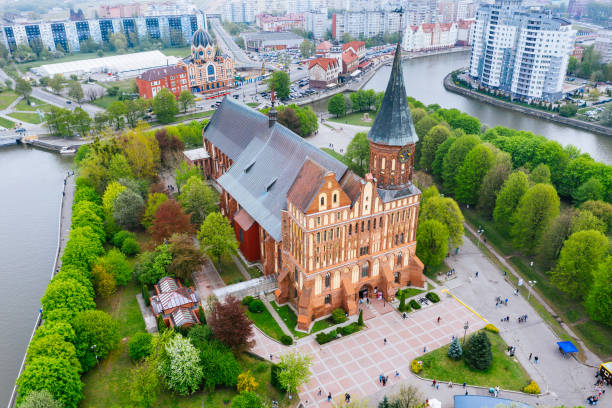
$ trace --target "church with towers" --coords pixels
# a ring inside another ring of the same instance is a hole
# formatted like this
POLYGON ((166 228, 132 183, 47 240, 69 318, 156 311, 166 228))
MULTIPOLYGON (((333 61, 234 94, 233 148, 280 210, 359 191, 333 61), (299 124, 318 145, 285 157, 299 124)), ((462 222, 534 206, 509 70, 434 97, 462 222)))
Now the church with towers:
POLYGON ((209 157, 203 167, 206 174, 221 190, 220 209, 233 226, 242 253, 248 261, 261 264, 265 275, 273 275, 277 281, 276 300, 279 304, 289 304, 298 317, 298 329, 308 331, 315 320, 326 317, 336 308, 342 308, 350 315, 358 313, 359 301, 376 296, 389 300, 400 288, 408 286, 424 288, 426 284, 422 263, 415 254, 419 206, 421 191, 412 183, 415 145, 418 140, 407 101, 401 66, 401 50, 398 42, 390 79, 378 114, 368 135, 370 146, 370 171, 363 178, 349 170, 346 165, 325 153, 277 122, 275 114, 265 115, 231 98, 225 98, 203 131, 203 142, 209 157))

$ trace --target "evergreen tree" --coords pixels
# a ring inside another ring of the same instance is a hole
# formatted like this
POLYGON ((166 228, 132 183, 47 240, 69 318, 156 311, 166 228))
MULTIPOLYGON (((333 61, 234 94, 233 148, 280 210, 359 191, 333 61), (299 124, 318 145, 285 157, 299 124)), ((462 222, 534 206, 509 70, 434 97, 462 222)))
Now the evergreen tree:
POLYGON ((460 359, 463 353, 461 346, 457 337, 456 338, 455 336, 450 344, 448 351, 448 356, 452 359, 456 360, 460 359))
POLYGON ((361 309, 359 314, 358 321, 359 322, 357 322, 359 326, 363 326, 364 325, 363 316, 363 310, 361 309))
POLYGON ((464 358, 468 366, 476 370, 484 371, 490 367, 492 360, 491 344, 485 331, 480 331, 469 338, 465 347, 464 358))
POLYGON ((384 396, 383 400, 379 402, 378 407, 379 408, 391 408, 391 406, 388 400, 387 396, 384 396))

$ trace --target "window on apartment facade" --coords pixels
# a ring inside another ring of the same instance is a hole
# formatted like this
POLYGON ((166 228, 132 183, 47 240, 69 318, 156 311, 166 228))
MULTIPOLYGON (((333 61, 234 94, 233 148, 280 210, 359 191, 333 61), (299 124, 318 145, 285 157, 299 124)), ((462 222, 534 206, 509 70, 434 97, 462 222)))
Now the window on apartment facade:
POLYGON ((363 264, 361 270, 361 277, 364 278, 369 276, 369 263, 367 262, 363 264))
POLYGON ((401 266, 402 262, 402 253, 399 253, 396 258, 396 266, 401 266))
POLYGON ((330 283, 331 277, 329 271, 325 276, 325 288, 329 288, 330 287, 330 283))
POLYGON ((331 295, 329 294, 325 296, 324 300, 325 304, 330 304, 331 302, 331 295))

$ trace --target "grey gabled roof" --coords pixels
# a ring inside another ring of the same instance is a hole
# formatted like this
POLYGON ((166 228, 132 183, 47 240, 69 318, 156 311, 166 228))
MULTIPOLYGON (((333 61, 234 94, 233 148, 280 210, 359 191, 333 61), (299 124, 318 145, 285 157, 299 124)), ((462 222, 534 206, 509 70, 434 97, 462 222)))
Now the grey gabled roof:
POLYGON ((400 36, 394 58, 392 70, 382 103, 372 127, 369 132, 368 137, 372 142, 386 145, 399 146, 418 142, 418 137, 415 131, 407 99, 403 78, 403 74, 401 60, 401 36, 400 36))
POLYGON ((207 125, 204 131, 204 137, 220 150, 233 161, 237 160, 253 139, 258 139, 261 145, 266 139, 269 132, 268 117, 265 115, 247 106, 240 102, 226 96, 223 102, 216 111, 207 125))
POLYGON ((378 197, 379 196, 383 203, 385 203, 396 200, 419 194, 421 193, 420 189, 411 183, 403 189, 397 190, 389 190, 377 188, 378 197))
MULTIPOLYGON (((305 161, 310 159, 329 171, 334 172, 338 181, 347 170, 347 166, 308 143, 302 138, 280 124, 276 123, 272 128, 266 141, 263 145, 253 131, 247 130, 252 136, 253 140, 227 172, 217 179, 218 184, 233 197, 244 210, 266 231, 278 242, 282 241, 281 226, 281 211, 286 209, 287 201, 287 193, 294 182, 305 161)), ((223 119, 230 122, 219 127, 235 127, 242 128, 243 115, 250 118, 251 113, 240 111, 240 115, 232 117, 227 116, 223 119)), ((232 100, 226 99, 222 105, 226 104, 232 100)))

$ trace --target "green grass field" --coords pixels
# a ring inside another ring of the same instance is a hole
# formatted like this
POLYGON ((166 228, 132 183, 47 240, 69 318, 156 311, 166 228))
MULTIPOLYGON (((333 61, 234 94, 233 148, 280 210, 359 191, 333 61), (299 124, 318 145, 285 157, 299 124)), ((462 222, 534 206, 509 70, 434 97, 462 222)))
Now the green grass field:
POLYGON ((423 369, 418 376, 439 381, 451 381, 456 384, 461 384, 465 382, 470 385, 476 385, 486 387, 493 387, 498 386, 503 389, 521 391, 528 383, 530 378, 520 363, 506 355, 507 345, 498 334, 486 332, 491 344, 493 358, 490 368, 485 371, 474 370, 467 366, 463 359, 456 361, 449 358, 447 354, 449 346, 445 346, 417 358, 415 359, 423 362, 423 369))
POLYGON ((215 266, 218 270, 219 274, 225 283, 227 285, 241 281, 245 280, 243 276, 238 267, 230 256, 226 255, 221 258, 221 270, 219 270, 218 265, 218 260, 211 258, 215 266))
POLYGON ((29 100, 32 105, 28 105, 25 99, 20 100, 17 104, 14 109, 17 111, 30 111, 35 112, 39 109, 44 112, 49 110, 52 106, 42 101, 32 97, 30 97, 29 100))
POLYGON ((0 110, 4 110, 5 109, 18 98, 18 96, 15 92, 9 91, 5 91, 0 93, 0 110))
POLYGON ((274 319, 268 310, 264 308, 263 312, 257 313, 253 313, 247 310, 246 309, 246 313, 250 320, 261 330, 270 337, 279 341, 284 334, 282 329, 274 319))
POLYGON ((276 310, 279 315, 289 329, 296 338, 301 338, 313 333, 329 328, 335 324, 329 319, 323 319, 315 322, 310 332, 306 333, 299 331, 295 329, 297 325, 297 317, 293 310, 287 305, 280 306, 275 302, 271 302, 272 307, 276 310))
POLYGON ((39 124, 42 122, 38 114, 37 113, 19 112, 12 112, 14 113, 9 113, 8 116, 9 116, 16 119, 21 122, 25 122, 33 124, 39 124))
POLYGON ((15 125, 15 123, 9 120, 4 118, 5 117, 0 117, 0 126, 4 128, 10 129, 14 127, 15 125))
POLYGON ((371 127, 373 123, 376 116, 376 112, 372 111, 366 112, 354 112, 347 115, 339 118, 331 117, 325 120, 340 123, 344 123, 354 125, 362 126, 371 127), (370 120, 369 122, 362 120, 364 113, 368 113, 370 120))

